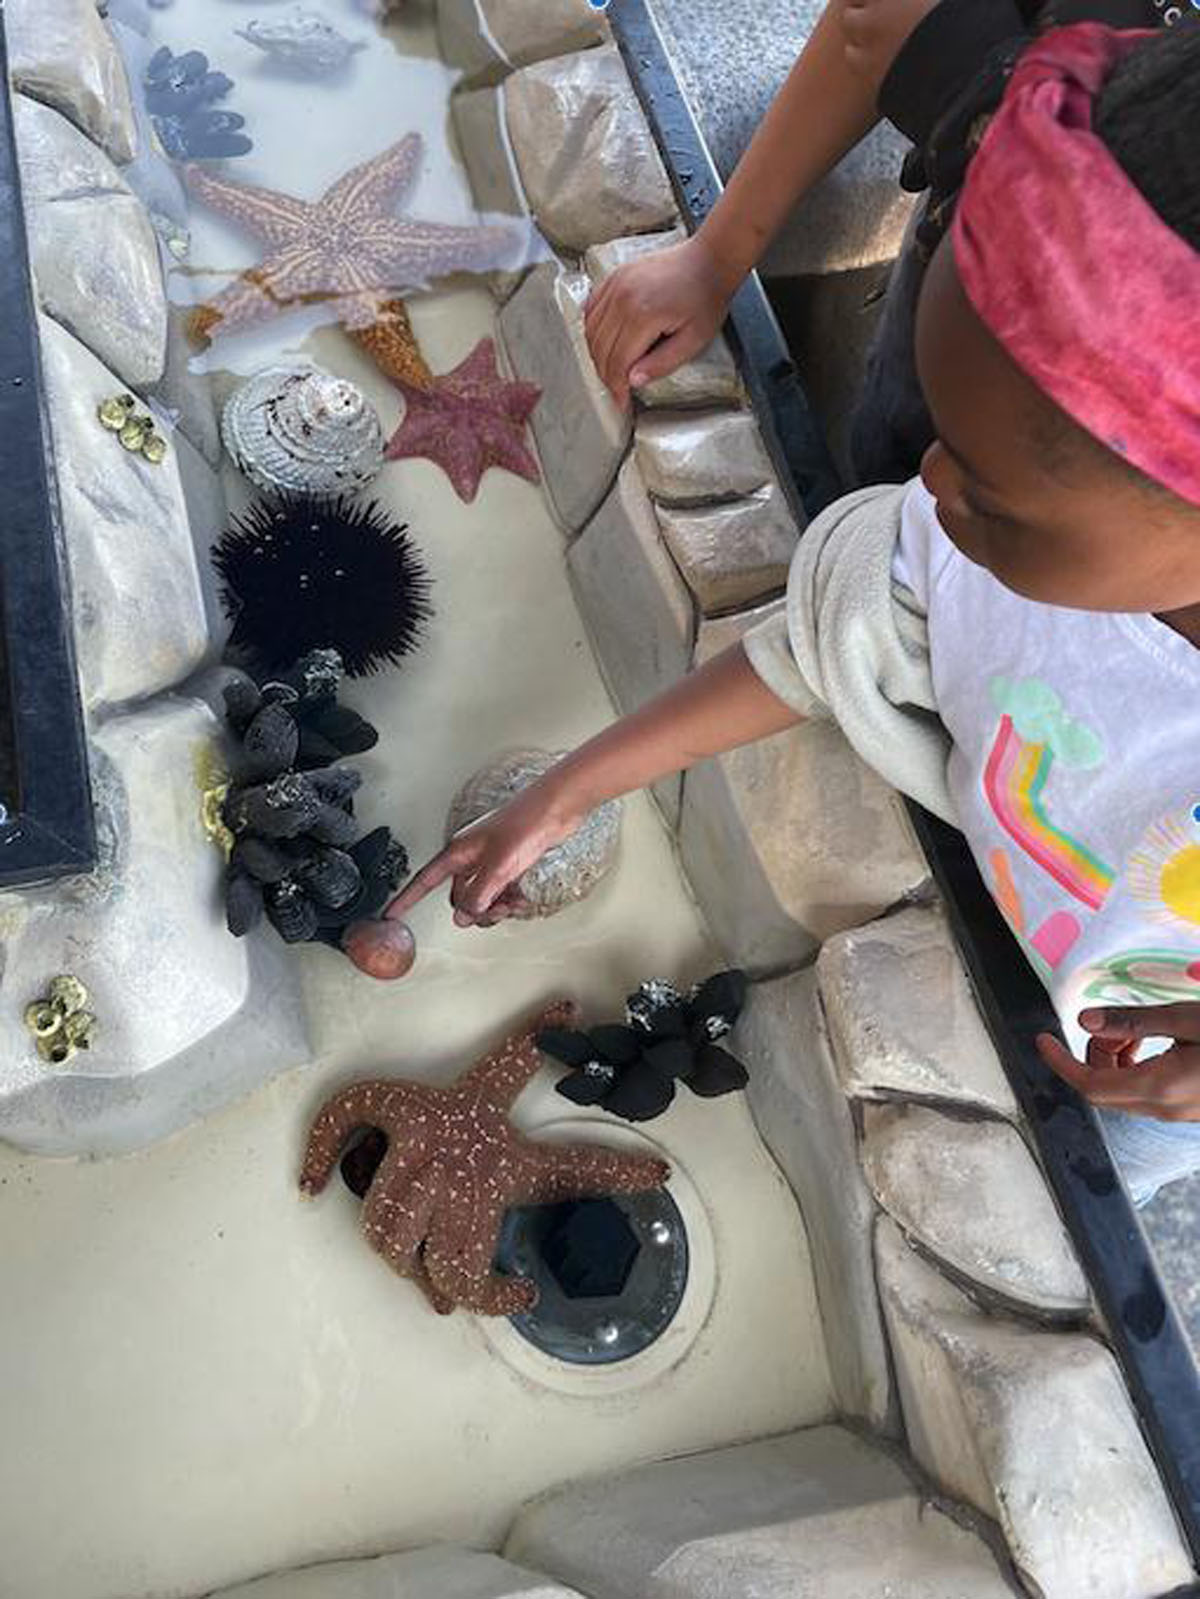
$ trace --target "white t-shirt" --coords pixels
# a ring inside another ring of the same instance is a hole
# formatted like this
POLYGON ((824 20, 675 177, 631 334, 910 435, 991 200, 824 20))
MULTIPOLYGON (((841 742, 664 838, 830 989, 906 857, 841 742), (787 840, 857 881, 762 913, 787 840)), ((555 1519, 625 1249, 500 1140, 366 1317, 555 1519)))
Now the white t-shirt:
POLYGON ((1092 1005, 1141 1005, 1200 999, 1200 650, 1150 615, 1085 612, 1041 604, 1016 595, 956 550, 936 520, 933 499, 917 480, 906 496, 893 573, 927 609, 930 660, 938 711, 953 741, 947 776, 961 826, 988 887, 1051 994, 1069 1042, 1080 1050, 1086 1037, 1075 1021, 1079 1010, 1092 1005))

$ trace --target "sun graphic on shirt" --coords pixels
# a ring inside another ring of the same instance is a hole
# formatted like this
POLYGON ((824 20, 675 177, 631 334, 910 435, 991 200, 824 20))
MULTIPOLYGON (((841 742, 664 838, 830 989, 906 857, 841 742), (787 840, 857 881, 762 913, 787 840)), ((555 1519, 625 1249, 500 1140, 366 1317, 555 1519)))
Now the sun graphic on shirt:
POLYGON ((1128 863, 1127 879, 1131 895, 1145 906, 1154 920, 1174 925, 1200 926, 1200 807, 1199 803, 1186 811, 1186 820, 1170 817, 1155 823, 1146 834, 1128 863))

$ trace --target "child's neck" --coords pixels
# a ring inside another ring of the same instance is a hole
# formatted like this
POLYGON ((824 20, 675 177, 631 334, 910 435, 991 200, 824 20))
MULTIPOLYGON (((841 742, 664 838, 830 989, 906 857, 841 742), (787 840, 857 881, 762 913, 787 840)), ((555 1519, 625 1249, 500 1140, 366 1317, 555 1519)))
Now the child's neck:
POLYGON ((1158 613, 1158 619, 1200 649, 1200 605, 1194 605, 1165 613, 1158 613))

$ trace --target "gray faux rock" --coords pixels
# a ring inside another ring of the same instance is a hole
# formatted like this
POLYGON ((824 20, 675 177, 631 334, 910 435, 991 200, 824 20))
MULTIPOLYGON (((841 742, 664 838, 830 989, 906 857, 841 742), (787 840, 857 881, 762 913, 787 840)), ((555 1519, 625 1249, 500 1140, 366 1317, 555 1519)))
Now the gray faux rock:
POLYGON ((504 109, 503 86, 455 92, 450 99, 451 114, 460 151, 477 208, 486 212, 505 212, 517 215, 525 214, 524 196, 508 136, 504 109))
POLYGON ((566 1487, 532 1504, 519 1515, 505 1551, 509 1558, 553 1572, 585 1593, 609 1599, 1011 1599, 1011 1590, 982 1541, 924 1500, 899 1466, 866 1441, 837 1426, 823 1426, 753 1443, 625 1471, 612 1477, 566 1487))
POLYGON ((686 582, 707 616, 763 601, 786 587, 789 566, 800 532, 781 491, 773 482, 753 495, 732 502, 693 509, 659 507, 658 514, 663 536, 686 582))
POLYGON ((980 1017, 951 933, 940 908, 922 905, 831 940, 821 952, 817 969, 837 1060, 848 1094, 866 1097, 895 1094, 973 1105, 1010 1117, 1016 1114, 1015 1098, 980 1017))
POLYGON ((886 1341, 875 1282, 871 1227, 877 1211, 860 1170, 853 1121, 830 1052, 812 969, 754 985, 737 1029, 737 1053, 749 1070, 747 1099, 758 1129, 796 1194, 808 1238, 837 1412, 857 1417, 877 1431, 894 1434, 898 1429, 886 1341))
MULTIPOLYGON (((845 928, 870 920, 926 883, 927 868, 909 828, 901 799, 856 756, 832 721, 814 721, 696 766, 687 774, 679 843, 685 870, 714 933, 729 959, 759 976, 792 969, 809 959, 818 943, 845 928)), ((694 663, 700 665, 731 646, 778 607, 771 606, 700 624, 694 663)))
POLYGON ((582 318, 591 284, 584 274, 566 272, 551 262, 536 266, 498 315, 498 327, 515 376, 538 385, 543 394, 530 419, 547 490, 559 522, 570 535, 579 531, 610 489, 631 435, 631 417, 618 408, 596 373, 587 345, 582 318))
POLYGON ((127 75, 116 44, 92 0, 7 0, 3 13, 11 79, 17 90, 58 110, 99 145, 120 165, 131 161, 137 149, 135 120, 127 75))
POLYGON ((94 708, 142 698, 181 681, 200 665, 210 648, 199 576, 175 452, 157 467, 128 452, 96 421, 97 404, 122 389, 121 381, 58 324, 42 316, 39 330, 65 542, 69 560, 77 655, 85 702, 94 708))
POLYGON ((878 1201, 903 1229, 945 1263, 989 1292, 1013 1301, 1018 1308, 1048 1313, 1084 1315, 1090 1307, 1089 1288, 1040 1170, 1018 1132, 1005 1121, 954 1119, 922 1105, 864 1105, 863 1169, 878 1201))
POLYGON ((164 372, 167 331, 167 306, 157 239, 143 208, 109 158, 54 108, 22 96, 15 96, 13 107, 30 257, 41 307, 111 368, 126 386, 139 390, 157 382, 164 372))
POLYGON ((494 1555, 443 1544, 428 1548, 371 1558, 324 1563, 275 1574, 222 1591, 211 1599, 581 1599, 575 1592, 531 1571, 523 1570, 494 1555))
POLYGON ((517 66, 593 46, 610 37, 604 14, 585 0, 542 0, 534 7, 526 0, 438 0, 437 11, 439 47, 444 60, 462 71, 465 82, 493 84, 517 66))
POLYGON ((648 491, 656 502, 672 506, 691 506, 749 495, 775 483, 775 474, 753 413, 740 410, 675 412, 660 410, 640 415, 635 428, 635 454, 648 491))
MULTIPOLYGON (((631 711, 676 682, 686 674, 692 649, 693 613, 690 598, 660 538, 657 520, 632 458, 625 463, 610 494, 567 554, 573 589, 603 673, 619 710, 631 711)), ((672 777, 655 786, 655 794, 672 826, 678 822, 680 783, 672 777)))
MULTIPOLYGON (((667 376, 655 379, 635 391, 639 400, 648 407, 681 408, 720 405, 745 405, 746 395, 731 352, 723 335, 719 334, 706 348, 667 376)), ((687 235, 677 227, 666 232, 622 237, 587 249, 584 259, 585 268, 596 286, 629 261, 636 260, 682 240, 687 235)))
POLYGON ((999 1521, 1018 1569, 1043 1599, 1145 1599, 1193 1581, 1194 1572, 1115 1361, 1104 1345, 1084 1334, 1045 1331, 985 1315, 910 1249, 893 1223, 883 1218, 877 1227, 877 1264, 910 1447, 917 1461, 943 1488, 999 1521))
POLYGON ((595 244, 627 234, 659 229, 677 216, 670 186, 653 138, 615 46, 604 47, 527 66, 508 78, 505 88, 505 105, 511 142, 528 202, 543 231, 557 246, 578 253, 595 244))

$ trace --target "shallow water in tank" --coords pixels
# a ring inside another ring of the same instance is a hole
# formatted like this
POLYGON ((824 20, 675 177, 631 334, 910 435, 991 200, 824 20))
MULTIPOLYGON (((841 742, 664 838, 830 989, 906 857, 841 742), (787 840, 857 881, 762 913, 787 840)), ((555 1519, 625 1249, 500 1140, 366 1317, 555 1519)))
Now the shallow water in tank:
MULTIPOLYGON (((520 1360, 516 1335, 463 1314, 440 1320, 357 1236, 357 1201, 338 1183, 312 1205, 296 1194, 298 1156, 311 1114, 332 1087, 357 1074, 398 1073, 444 1083, 525 1013, 559 992, 576 996, 592 1019, 617 1019, 624 994, 650 974, 691 982, 720 965, 650 800, 627 801, 620 865, 590 900, 549 921, 470 933, 454 929, 443 895, 413 914, 419 963, 402 984, 374 984, 326 949, 297 950, 315 1061, 157 1147, 128 1158, 71 1164, 0 1152, 0 1369, 6 1373, 0 1479, 0 1595, 7 1599, 118 1599, 203 1593, 257 1574, 345 1554, 381 1552, 448 1538, 495 1546, 523 1501, 568 1478, 822 1420, 831 1412, 828 1378, 803 1223, 740 1098, 707 1103, 686 1095, 644 1131, 674 1162, 708 1252, 709 1290, 690 1326, 664 1336, 652 1372, 570 1387, 520 1360)), ((372 489, 411 529, 433 573, 436 612, 425 647, 404 666, 350 686, 345 698, 379 726, 380 745, 364 758, 363 825, 390 824, 418 861, 437 849, 450 795, 470 772, 506 745, 568 748, 607 722, 612 710, 567 584, 563 540, 536 485, 493 469, 468 505, 431 462, 390 463, 372 489)), ((283 8, 231 0, 181 0, 154 10, 114 0, 110 9, 135 64, 160 45, 201 50, 236 82, 226 104, 244 115, 255 150, 221 168, 229 178, 312 199, 342 172, 412 131, 425 141, 411 212, 429 221, 476 222, 450 136, 447 103, 454 76, 437 58, 431 13, 416 1, 386 33, 351 0, 327 0, 324 10, 346 35, 366 42, 337 77, 309 82, 278 71, 234 30, 283 8)), ((401 412, 395 390, 323 309, 300 312, 216 341, 203 361, 220 393, 268 363, 305 356, 361 385, 389 430, 401 412)), ((435 373, 450 369, 495 328, 496 303, 486 283, 459 278, 409 301, 416 333, 435 373)), ((169 259, 173 300, 202 299, 257 257, 254 240, 195 205, 187 258, 169 259)), ((556 1095, 547 1069, 519 1100, 516 1119, 527 1128, 583 1120, 590 1135, 618 1142, 629 1134, 597 1113, 580 1113, 556 1095)), ((170 200, 170 168, 148 173, 170 200)), ((235 507, 245 489, 229 475, 235 507)))

